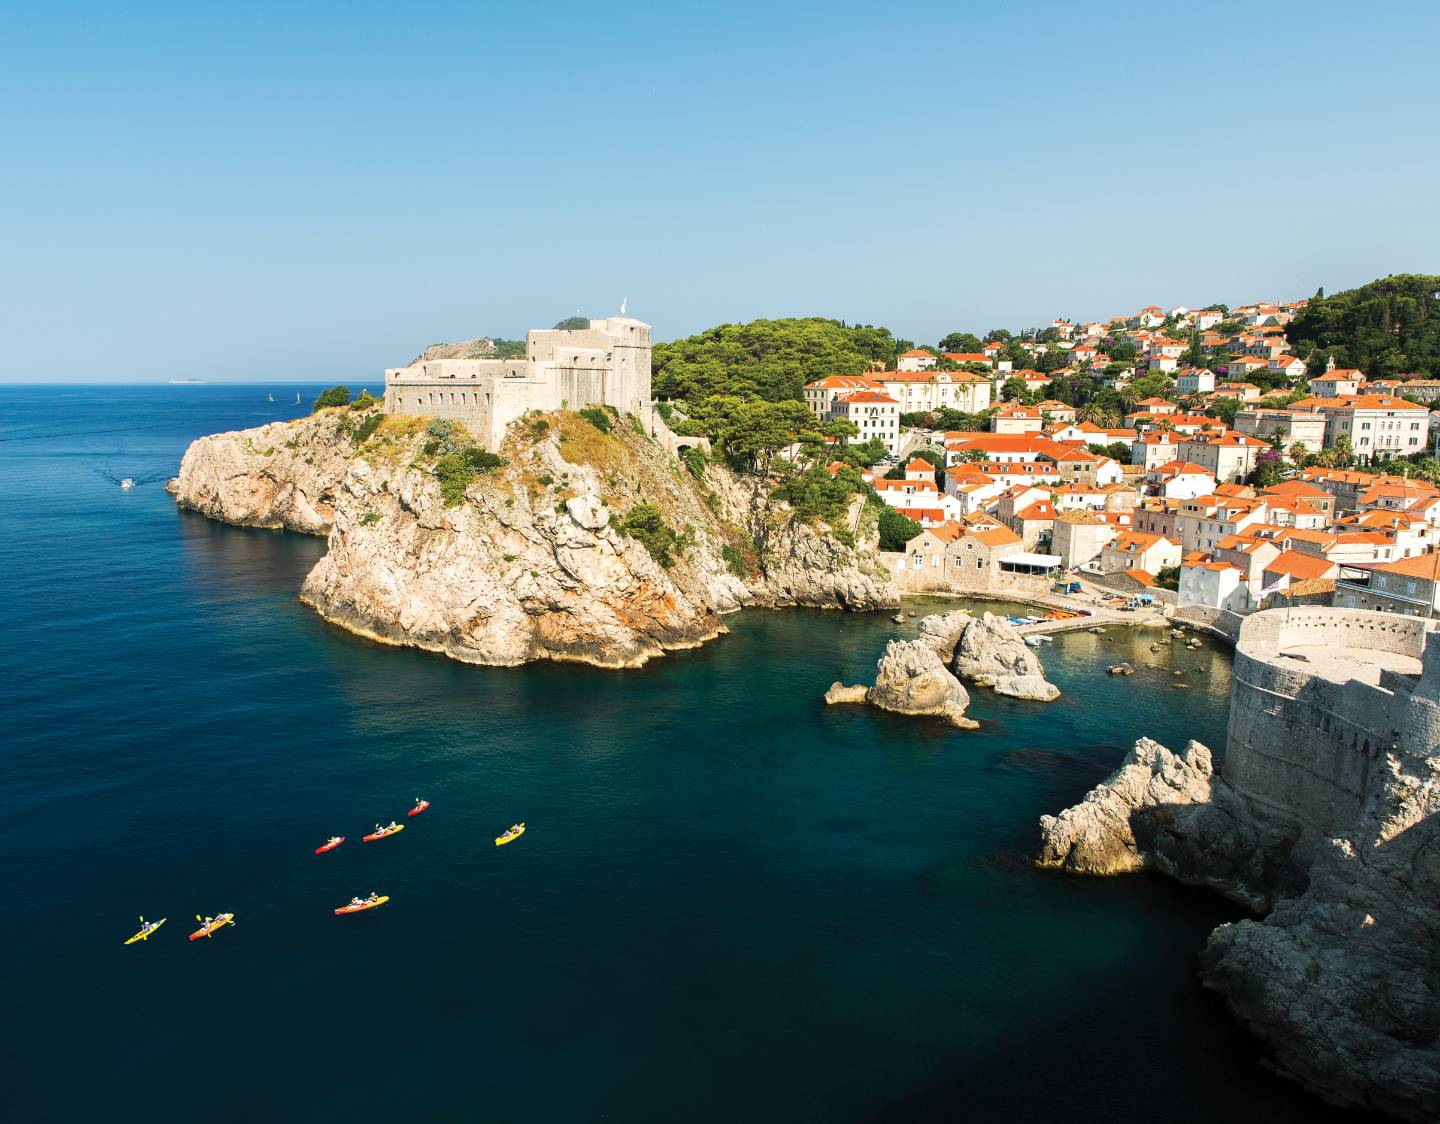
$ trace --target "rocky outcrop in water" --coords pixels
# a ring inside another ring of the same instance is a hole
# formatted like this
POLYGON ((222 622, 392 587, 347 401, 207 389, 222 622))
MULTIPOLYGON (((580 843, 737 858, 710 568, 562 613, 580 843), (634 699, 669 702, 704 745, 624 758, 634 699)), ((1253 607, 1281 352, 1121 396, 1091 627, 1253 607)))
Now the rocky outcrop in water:
POLYGON ((919 623, 915 640, 891 640, 878 662, 875 683, 870 688, 833 683, 825 697, 827 704, 863 702, 897 713, 940 716, 963 728, 975 728, 979 724, 965 715, 970 699, 958 675, 996 689, 998 693, 1047 701, 1060 695, 1044 678, 1039 660, 1008 623, 987 613, 978 622, 965 609, 924 617, 919 623))
POLYGON ((1304 868, 1291 856, 1297 837, 1292 829, 1254 815, 1247 803, 1215 772, 1209 748, 1192 740, 1178 754, 1151 740, 1141 738, 1123 760, 1120 768, 1089 792, 1081 803, 1040 821, 1041 845, 1037 865, 1079 874, 1108 875, 1145 869, 1164 873, 1180 881, 1211 888, 1257 911, 1268 908, 1276 895, 1300 890, 1305 884, 1304 868))
POLYGON ((445 468, 422 419, 393 417, 366 428, 366 417, 341 408, 291 422, 199 439, 186 453, 174 487, 178 504, 228 522, 328 535, 328 551, 305 580, 300 597, 330 621, 373 639, 436 651, 469 662, 510 665, 537 659, 573 660, 607 666, 635 666, 665 651, 697 645, 725 632, 720 615, 748 605, 838 607, 859 610, 893 608, 899 601, 869 543, 853 549, 792 515, 759 481, 743 481, 714 463, 698 479, 621 417, 608 435, 570 413, 529 418, 513 426, 501 452, 508 464, 474 478, 447 506, 439 479, 445 468), (659 509, 664 528, 650 544, 623 529, 626 515, 643 504, 659 509))
POLYGON ((1059 868, 1074 873, 1106 875, 1143 869, 1145 862, 1134 831, 1134 820, 1161 808, 1171 809, 1206 802, 1211 798, 1213 771, 1210 750, 1192 740, 1179 755, 1149 739, 1140 739, 1124 760, 1120 768, 1088 793, 1083 801, 1054 816, 1040 817, 1041 845, 1038 866, 1059 868))
POLYGON ((1026 644, 1014 627, 1003 618, 986 613, 981 618, 972 621, 960 634, 954 657, 954 671, 961 678, 981 686, 989 686, 1001 695, 1038 701, 1053 701, 1061 692, 1044 678, 1044 669, 1038 657, 1026 644))
POLYGON ((917 640, 907 641, 891 640, 878 663, 875 684, 866 692, 866 701, 879 708, 903 714, 937 716, 963 728, 973 728, 979 724, 964 716, 970 698, 964 687, 946 667, 940 655, 929 644, 917 640))

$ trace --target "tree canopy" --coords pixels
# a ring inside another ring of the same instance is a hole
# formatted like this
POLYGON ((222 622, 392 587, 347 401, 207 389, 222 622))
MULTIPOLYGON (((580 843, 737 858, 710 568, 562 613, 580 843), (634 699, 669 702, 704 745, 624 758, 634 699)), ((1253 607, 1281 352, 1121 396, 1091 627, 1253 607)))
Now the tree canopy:
POLYGON ((1440 377, 1440 275, 1398 274, 1328 296, 1318 293, 1287 327, 1287 335, 1297 355, 1306 360, 1313 374, 1323 368, 1325 359, 1332 357, 1340 368, 1357 368, 1374 377, 1416 372, 1430 378, 1440 377))
POLYGON ((982 350, 983 344, 977 336, 969 332, 957 331, 948 334, 939 341, 939 346, 942 351, 948 352, 970 354, 978 353, 982 350))
POLYGON ((654 346, 653 353, 653 383, 655 395, 694 402, 715 394, 754 397, 773 402, 802 399, 803 385, 826 375, 861 375, 873 360, 893 365, 899 343, 885 327, 848 326, 839 321, 820 318, 754 320, 744 324, 725 324, 693 336, 654 346))
POLYGON ((569 330, 588 329, 590 324, 589 318, 576 315, 563 319, 554 326, 556 330, 569 330))

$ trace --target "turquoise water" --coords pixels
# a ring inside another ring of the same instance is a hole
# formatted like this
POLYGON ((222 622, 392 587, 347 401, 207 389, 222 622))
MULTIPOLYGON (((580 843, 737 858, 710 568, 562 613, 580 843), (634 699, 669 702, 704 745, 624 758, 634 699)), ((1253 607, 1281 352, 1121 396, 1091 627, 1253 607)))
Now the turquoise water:
POLYGON ((0 388, 0 554, 9 593, 0 668, 6 698, 0 838, 7 882, 3 1115, 16 1120, 405 1118, 433 1121, 1322 1120, 1333 1115, 1263 1069, 1263 1052, 1195 982, 1195 952, 1233 906, 1158 879, 1074 880, 1032 870, 1036 817, 1078 799, 1138 735, 1222 744, 1230 661, 1222 650, 1152 656, 1137 633, 1069 634, 1041 652, 1064 697, 1048 707, 974 693, 979 732, 820 702, 830 681, 865 679, 887 637, 914 631, 881 615, 756 611, 730 618, 733 635, 631 672, 551 665, 487 670, 366 642, 323 624, 294 597, 323 541, 223 526, 177 510, 162 488, 191 437, 281 416, 260 387, 0 388), (358 836, 425 794, 434 806, 397 838, 363 846, 358 836), (330 909, 372 888, 393 898, 382 911, 336 918, 330 909), (213 941, 186 942, 194 913, 238 914, 213 941), (171 920, 148 944, 122 947, 139 914, 171 920), (492 837, 522 818, 528 834, 500 850, 492 837), (1132 679, 1102 674, 1118 658, 1142 665, 1132 679), (332 832, 350 837, 333 855, 311 853, 332 832), (1193 688, 1172 688, 1172 665, 1193 688))

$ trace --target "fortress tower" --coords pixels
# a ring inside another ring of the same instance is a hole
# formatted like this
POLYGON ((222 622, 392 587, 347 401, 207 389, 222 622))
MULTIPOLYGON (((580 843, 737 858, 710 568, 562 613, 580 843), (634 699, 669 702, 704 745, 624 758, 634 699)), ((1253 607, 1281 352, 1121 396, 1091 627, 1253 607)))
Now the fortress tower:
POLYGON ((1269 814, 1295 823, 1314 840, 1344 832, 1356 819, 1374 788, 1378 763, 1388 754, 1430 759, 1440 752, 1440 634, 1434 621, 1381 612, 1299 606, 1257 613, 1245 619, 1240 631, 1234 660, 1229 728, 1223 774, 1232 787, 1269 814))
POLYGON ((638 320, 619 316, 589 322, 588 328, 529 330, 524 360, 432 360, 386 371, 385 409, 391 413, 453 418, 463 422, 487 448, 498 449, 508 424, 528 411, 606 405, 649 421, 651 397, 651 326, 638 320))

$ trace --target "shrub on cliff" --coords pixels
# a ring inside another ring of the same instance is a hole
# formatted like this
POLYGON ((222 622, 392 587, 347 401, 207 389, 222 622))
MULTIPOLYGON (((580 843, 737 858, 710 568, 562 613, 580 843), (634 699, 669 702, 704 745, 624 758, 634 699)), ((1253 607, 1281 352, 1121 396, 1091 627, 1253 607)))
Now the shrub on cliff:
POLYGON ((654 505, 642 502, 630 510, 621 526, 624 531, 643 545, 650 554, 662 567, 669 568, 675 563, 675 552, 679 545, 679 537, 664 521, 663 513, 654 505))
POLYGON ((428 439, 422 449, 426 455, 437 455, 445 456, 459 453, 469 441, 468 433, 461 424, 450 419, 436 418, 429 423, 426 430, 428 439))
POLYGON ((382 405, 382 400, 368 393, 368 391, 363 390, 350 404, 352 410, 361 410, 382 405))
POLYGON ((384 419, 383 413, 376 411, 367 416, 360 424, 354 433, 354 440, 357 445, 366 441, 378 428, 384 419))
POLYGON ((613 425, 610 415, 600 408, 594 407, 587 407, 577 411, 578 415, 601 432, 607 434, 611 432, 613 425))
POLYGON ((312 408, 312 413, 330 407, 346 405, 350 399, 350 393, 347 386, 337 385, 327 389, 318 396, 312 408))
POLYGON ((434 473, 440 483, 442 499, 446 507, 457 507, 463 502, 466 490, 476 476, 489 472, 507 463, 505 459, 490 452, 472 441, 456 451, 440 456, 435 463, 434 473))
POLYGON ((701 447, 689 446, 682 450, 681 457, 691 475, 698 480, 703 479, 707 458, 701 447))

